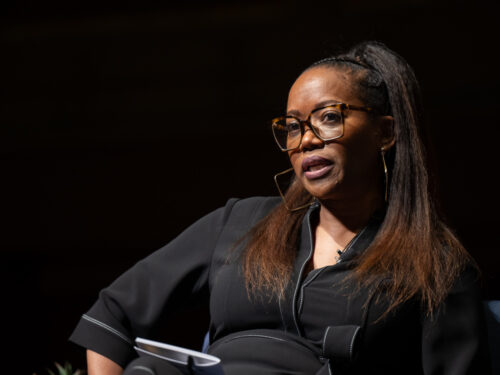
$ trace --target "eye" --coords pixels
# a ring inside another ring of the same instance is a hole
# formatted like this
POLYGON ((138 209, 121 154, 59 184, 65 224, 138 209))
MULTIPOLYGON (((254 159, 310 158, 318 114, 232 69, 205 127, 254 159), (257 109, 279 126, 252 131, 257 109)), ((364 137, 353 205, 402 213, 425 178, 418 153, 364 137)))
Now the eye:
POLYGON ((288 119, 286 125, 286 130, 288 131, 289 135, 292 135, 300 133, 300 122, 294 119, 288 119))
POLYGON ((342 123, 342 117, 340 112, 332 110, 328 110, 321 113, 321 115, 320 120, 322 125, 330 125, 328 126, 338 125, 342 123))

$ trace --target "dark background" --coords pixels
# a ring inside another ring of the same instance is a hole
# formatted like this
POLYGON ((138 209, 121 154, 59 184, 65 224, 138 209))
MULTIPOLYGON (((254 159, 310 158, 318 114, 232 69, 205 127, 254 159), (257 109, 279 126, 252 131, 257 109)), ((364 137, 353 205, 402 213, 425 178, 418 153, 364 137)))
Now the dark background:
MULTIPOLYGON (((361 40, 378 39, 404 56, 415 69, 422 87, 439 180, 441 202, 449 222, 479 264, 484 277, 483 297, 500 299, 498 239, 498 138, 499 134, 498 14, 493 2, 364 0, 303 3, 295 1, 167 1, 159 5, 151 1, 86 1, 2 2, 0 8, 1 36, 0 159, 3 229, 0 237, 2 288, 2 341, 10 347, 5 362, 20 374, 42 373, 55 361, 69 360, 77 367, 84 367, 83 351, 66 341, 81 314, 91 306, 99 290, 142 257, 166 243, 190 223, 234 196, 275 195, 272 175, 287 167, 287 160, 274 145, 267 120, 283 112, 288 88, 301 70, 314 61, 361 40)), ((193 307, 172 328, 169 341, 198 349, 206 322, 193 307)))

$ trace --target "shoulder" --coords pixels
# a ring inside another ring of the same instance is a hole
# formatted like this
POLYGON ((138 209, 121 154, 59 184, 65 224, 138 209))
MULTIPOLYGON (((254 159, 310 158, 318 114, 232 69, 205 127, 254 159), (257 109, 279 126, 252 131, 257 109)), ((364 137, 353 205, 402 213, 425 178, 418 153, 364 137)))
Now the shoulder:
POLYGON ((480 289, 481 275, 479 270, 477 266, 473 261, 468 261, 464 266, 461 272, 457 276, 450 291, 450 294, 462 293, 468 291, 474 291, 474 294, 480 295, 480 289))
POLYGON ((281 203, 281 198, 277 197, 272 197, 254 196, 256 197, 244 198, 245 199, 233 198, 229 199, 225 207, 224 214, 226 222, 247 223, 255 223, 266 216, 268 214, 281 203))
POLYGON ((255 197, 243 198, 233 198, 229 199, 228 204, 232 204, 234 209, 241 211, 248 211, 246 212, 255 211, 259 211, 266 212, 270 211, 275 207, 281 202, 281 198, 277 197, 253 196, 255 197))

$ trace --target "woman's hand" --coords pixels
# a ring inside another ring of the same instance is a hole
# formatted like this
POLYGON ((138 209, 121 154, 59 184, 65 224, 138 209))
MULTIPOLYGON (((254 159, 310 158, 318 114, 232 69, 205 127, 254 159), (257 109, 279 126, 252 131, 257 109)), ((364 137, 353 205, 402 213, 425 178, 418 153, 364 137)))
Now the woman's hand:
POLYGON ((87 357, 88 375, 121 375, 123 372, 123 368, 108 358, 101 355, 91 350, 87 350, 87 357))

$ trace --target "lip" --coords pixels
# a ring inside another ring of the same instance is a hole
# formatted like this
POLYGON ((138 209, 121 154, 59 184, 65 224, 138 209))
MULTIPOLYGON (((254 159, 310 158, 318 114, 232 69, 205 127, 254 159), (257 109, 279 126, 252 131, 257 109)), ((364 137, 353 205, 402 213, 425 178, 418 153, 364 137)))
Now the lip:
POLYGON ((316 179, 320 178, 329 173, 333 166, 333 162, 320 156, 314 155, 315 156, 306 157, 303 161, 301 166, 305 177, 308 179, 316 179), (307 170, 312 166, 316 166, 319 165, 323 167, 313 171, 307 170))

